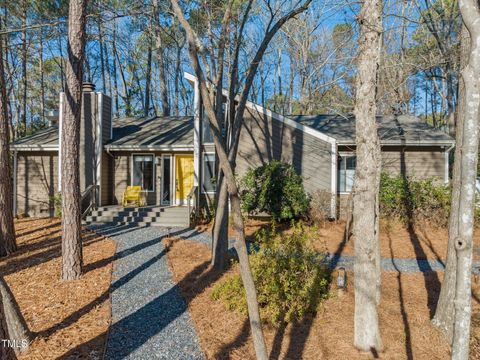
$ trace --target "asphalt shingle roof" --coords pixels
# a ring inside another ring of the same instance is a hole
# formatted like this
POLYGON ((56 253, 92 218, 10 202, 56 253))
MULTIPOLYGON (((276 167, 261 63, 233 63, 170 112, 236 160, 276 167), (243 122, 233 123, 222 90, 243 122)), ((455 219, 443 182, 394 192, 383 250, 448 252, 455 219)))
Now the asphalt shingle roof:
MULTIPOLYGON (((387 145, 412 144, 424 145, 429 144, 450 144, 454 142, 454 139, 442 131, 427 124, 417 117, 409 115, 390 115, 386 116, 377 116, 378 130, 378 134, 382 144, 387 145)), ((310 127, 336 139, 340 145, 355 145, 355 117, 352 115, 294 115, 289 117, 303 125, 310 127)))
POLYGON ((193 140, 194 126, 193 117, 158 117, 149 119, 121 118, 113 120, 113 138, 105 146, 110 149, 154 147, 177 146, 193 146, 193 140))
MULTIPOLYGON (((105 146, 112 150, 152 148, 151 149, 159 148, 180 147, 193 146, 193 117, 157 117, 153 118, 119 118, 113 120, 113 137, 105 146)), ((39 131, 32 135, 20 139, 14 142, 12 147, 19 150, 28 148, 30 149, 35 148, 42 149, 58 147, 58 126, 53 126, 49 128, 39 131)))

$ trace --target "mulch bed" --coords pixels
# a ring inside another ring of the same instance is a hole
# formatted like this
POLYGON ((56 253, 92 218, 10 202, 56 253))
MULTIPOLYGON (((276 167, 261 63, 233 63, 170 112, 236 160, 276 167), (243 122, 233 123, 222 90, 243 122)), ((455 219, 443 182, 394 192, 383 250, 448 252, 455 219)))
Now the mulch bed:
MULTIPOLYGON (((238 266, 234 265, 227 273, 217 273, 209 267, 210 251, 207 246, 183 240, 167 240, 169 265, 185 299, 200 338, 202 348, 208 359, 255 359, 248 321, 246 316, 227 310, 223 303, 212 299, 212 291, 215 284, 231 274, 238 273, 238 266)), ((382 299, 379 311, 381 331, 384 349, 379 357, 387 359, 446 359, 450 357, 449 348, 442 334, 429 322, 437 300, 442 274, 430 273, 426 274, 414 273, 403 274, 393 273, 384 273, 382 277, 382 299)), ((353 321, 354 305, 353 274, 348 273, 348 291, 340 297, 334 289, 315 316, 308 316, 300 321, 279 327, 263 326, 271 359, 367 359, 372 355, 358 352, 353 346, 353 321)), ((472 326, 472 358, 479 358, 480 321, 479 304, 474 300, 474 312, 472 326)))
POLYGON ((19 359, 80 359, 101 359, 103 355, 107 331, 110 323, 110 306, 109 289, 112 271, 112 261, 115 251, 115 244, 112 240, 96 234, 85 229, 83 233, 84 249, 84 273, 80 279, 68 282, 60 281, 61 261, 61 234, 60 219, 18 219, 15 224, 17 235, 18 251, 11 256, 0 260, 0 269, 11 289, 29 327, 35 334, 36 338, 27 350, 19 355, 19 359))

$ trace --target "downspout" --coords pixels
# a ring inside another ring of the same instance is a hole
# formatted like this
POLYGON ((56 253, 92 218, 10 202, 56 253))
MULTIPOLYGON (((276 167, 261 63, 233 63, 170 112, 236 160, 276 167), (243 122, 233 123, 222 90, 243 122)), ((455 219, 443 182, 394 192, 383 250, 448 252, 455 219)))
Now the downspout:
POLYGON ((201 188, 204 184, 201 184, 200 173, 200 161, 201 147, 200 124, 201 119, 200 108, 200 102, 199 85, 197 80, 195 80, 194 85, 194 186, 197 186, 197 194, 195 197, 195 208, 197 212, 200 203, 199 199, 201 192, 201 188))
POLYGON ((13 176, 13 216, 16 217, 17 213, 17 158, 18 154, 16 149, 14 152, 13 176))
POLYGON ((448 184, 449 182, 449 156, 450 152, 455 146, 455 144, 451 144, 450 147, 447 148, 444 153, 444 157, 445 165, 444 167, 445 171, 444 176, 444 180, 445 184, 448 184))
POLYGON ((338 150, 336 141, 331 142, 331 200, 331 211, 330 216, 333 220, 337 218, 337 156, 338 150))

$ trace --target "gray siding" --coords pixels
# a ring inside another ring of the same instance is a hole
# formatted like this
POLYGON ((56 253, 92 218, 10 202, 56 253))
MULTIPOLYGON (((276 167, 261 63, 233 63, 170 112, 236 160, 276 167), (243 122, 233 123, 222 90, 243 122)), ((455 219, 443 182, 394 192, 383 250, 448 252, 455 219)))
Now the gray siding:
POLYGON ((423 148, 408 148, 403 151, 399 148, 386 148, 382 149, 382 164, 384 171, 397 175, 401 174, 411 178, 420 179, 430 178, 433 177, 443 181, 445 176, 445 151, 439 147, 425 147, 423 148))
POLYGON ((261 166, 273 160, 279 160, 293 165, 298 173, 303 176, 305 189, 309 194, 317 190, 331 190, 331 144, 304 132, 284 124, 281 122, 262 115, 252 110, 247 110, 238 148, 236 173, 241 176, 250 168, 261 166))
POLYGON ((102 103, 103 103, 101 111, 102 111, 102 144, 104 144, 111 139, 112 114, 111 108, 112 104, 112 101, 110 97, 104 94, 101 94, 102 98, 102 103))
MULTIPOLYGON (((396 146, 384 146, 382 149, 382 170, 393 175, 404 175, 411 178, 420 180, 434 177, 444 182, 445 170, 445 153, 443 148, 439 146, 435 147, 409 146, 404 148, 396 146)), ((339 152, 342 153, 354 152, 356 147, 339 147, 339 152)))
POLYGON ((17 195, 17 215, 25 214, 29 216, 40 217, 54 216, 54 207, 53 198, 57 191, 58 187, 58 157, 56 152, 19 152, 17 160, 17 181, 16 185, 17 195))
POLYGON ((101 198, 100 202, 102 206, 111 205, 113 200, 113 158, 105 152, 102 153, 101 174, 101 198))

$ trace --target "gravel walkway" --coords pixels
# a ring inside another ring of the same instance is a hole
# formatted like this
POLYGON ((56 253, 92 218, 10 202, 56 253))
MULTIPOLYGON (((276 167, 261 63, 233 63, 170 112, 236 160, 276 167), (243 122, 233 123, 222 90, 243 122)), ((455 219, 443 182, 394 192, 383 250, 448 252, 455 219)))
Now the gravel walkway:
MULTIPOLYGON (((211 237, 209 233, 184 228, 136 227, 104 224, 106 225, 91 225, 90 229, 110 237, 117 242, 112 287, 112 324, 109 330, 105 359, 204 359, 194 325, 188 313, 188 309, 175 284, 169 271, 164 247, 160 240, 166 235, 175 236, 211 246, 211 237)), ((396 259, 382 258, 382 270, 408 273, 416 272, 444 271, 444 262, 436 260, 396 259)), ((353 269, 353 256, 330 255, 324 260, 331 268, 342 267, 353 269)), ((480 264, 477 260, 474 264, 474 270, 479 271, 480 264)), ((229 239, 229 246, 232 251, 233 239, 229 239)))
POLYGON ((113 238, 117 243, 117 251, 115 257, 113 280, 111 287, 112 297, 112 324, 109 330, 105 359, 204 359, 194 325, 189 315, 187 307, 176 286, 169 271, 165 251, 161 238, 168 233, 165 229, 152 227, 140 228, 103 225, 105 226, 90 226, 91 229, 113 238))

